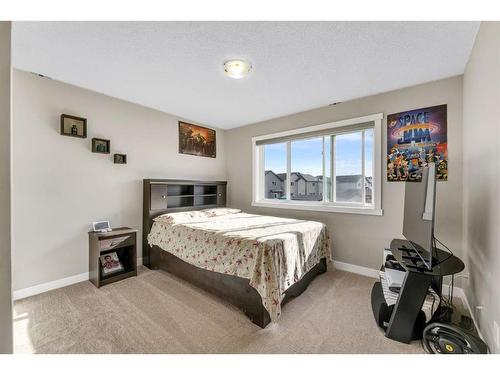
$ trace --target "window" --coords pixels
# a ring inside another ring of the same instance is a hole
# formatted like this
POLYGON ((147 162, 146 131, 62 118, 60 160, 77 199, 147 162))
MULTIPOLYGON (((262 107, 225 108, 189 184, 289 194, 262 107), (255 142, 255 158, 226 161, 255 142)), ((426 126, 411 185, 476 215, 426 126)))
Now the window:
POLYGON ((322 137, 310 138, 312 139, 295 140, 291 141, 291 153, 290 157, 291 161, 291 178, 292 184, 291 199, 303 201, 322 201, 322 190, 321 195, 317 195, 318 191, 315 182, 322 179, 323 168, 322 143, 322 137))
POLYGON ((373 129, 369 129, 364 132, 364 145, 365 149, 364 156, 364 170, 365 168, 364 175, 365 179, 364 182, 365 196, 365 200, 366 204, 372 204, 373 186, 373 152, 374 154, 373 144, 374 140, 373 129))
POLYGON ((253 138, 254 165, 253 184, 253 205, 258 206, 366 214, 381 215, 381 127, 382 113, 355 119, 346 120, 253 138))
POLYGON ((265 158, 264 162, 265 166, 264 168, 265 172, 266 189, 265 198, 274 199, 285 199, 285 184, 287 165, 287 147, 286 143, 277 143, 275 144, 269 144, 264 146, 264 152, 265 158))
POLYGON ((335 186, 335 201, 344 203, 348 202, 359 203, 363 202, 363 190, 361 184, 363 178, 362 163, 363 130, 351 133, 341 134, 333 137, 335 154, 334 158, 335 186))

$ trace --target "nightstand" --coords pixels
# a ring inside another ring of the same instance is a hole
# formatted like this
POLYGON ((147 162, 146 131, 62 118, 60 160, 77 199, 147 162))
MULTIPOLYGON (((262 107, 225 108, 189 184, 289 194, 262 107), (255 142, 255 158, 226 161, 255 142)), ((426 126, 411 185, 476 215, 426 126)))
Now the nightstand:
POLYGON ((89 279, 97 288, 132 276, 137 276, 137 230, 126 227, 114 228, 111 232, 102 233, 89 231, 89 279), (105 274, 101 263, 100 256, 116 253, 123 269, 119 271, 105 274))

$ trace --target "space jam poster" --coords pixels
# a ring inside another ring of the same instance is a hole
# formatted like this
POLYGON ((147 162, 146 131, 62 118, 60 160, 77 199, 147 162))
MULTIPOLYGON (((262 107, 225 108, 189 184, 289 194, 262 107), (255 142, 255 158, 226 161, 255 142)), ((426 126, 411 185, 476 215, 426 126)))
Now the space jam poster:
POLYGON ((412 181, 419 182, 422 178, 422 168, 432 161, 436 164, 437 180, 446 181, 448 176, 447 133, 447 104, 432 107, 398 113, 389 115, 387 119, 387 181, 412 181))

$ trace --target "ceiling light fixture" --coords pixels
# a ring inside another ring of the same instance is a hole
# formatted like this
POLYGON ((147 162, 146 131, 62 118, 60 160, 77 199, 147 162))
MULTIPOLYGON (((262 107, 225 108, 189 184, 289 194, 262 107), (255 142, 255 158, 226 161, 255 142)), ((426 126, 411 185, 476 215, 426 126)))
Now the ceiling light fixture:
POLYGON ((224 71, 227 76, 235 79, 239 79, 243 78, 248 75, 251 69, 252 69, 252 65, 248 62, 238 59, 228 60, 228 61, 224 62, 224 71))

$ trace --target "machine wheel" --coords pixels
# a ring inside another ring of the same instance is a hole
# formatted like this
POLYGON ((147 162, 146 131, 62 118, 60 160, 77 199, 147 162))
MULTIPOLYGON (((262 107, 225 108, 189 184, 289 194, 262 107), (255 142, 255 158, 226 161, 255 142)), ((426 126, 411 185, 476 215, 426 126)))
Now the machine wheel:
POLYGON ((422 342, 425 349, 428 353, 435 354, 487 354, 487 345, 479 338, 470 334, 458 327, 450 324, 436 322, 428 325, 423 332, 422 342))

